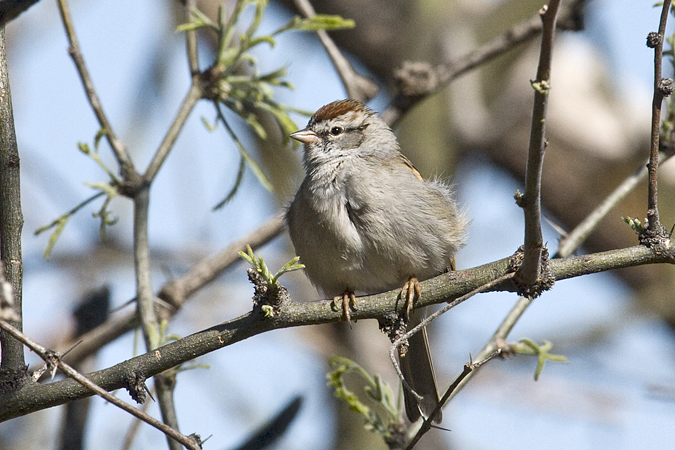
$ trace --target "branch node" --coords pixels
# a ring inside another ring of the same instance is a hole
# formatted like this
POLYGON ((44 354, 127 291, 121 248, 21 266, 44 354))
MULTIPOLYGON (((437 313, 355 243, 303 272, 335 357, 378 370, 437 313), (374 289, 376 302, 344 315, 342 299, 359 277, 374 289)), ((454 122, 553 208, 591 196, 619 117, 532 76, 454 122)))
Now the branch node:
POLYGON ((517 206, 524 208, 525 204, 525 195, 518 190, 517 189, 514 195, 514 198, 517 206))
POLYGON ((660 83, 659 81, 658 87, 659 93, 665 97, 666 97, 670 96, 673 92, 673 80, 670 78, 661 78, 660 83))
POLYGON ((405 96, 414 100, 424 97, 437 90, 440 83, 438 73, 429 62, 422 62, 404 61, 399 69, 395 70, 393 75, 399 92, 405 96))
POLYGON ((124 381, 124 386, 127 390, 132 399, 139 404, 144 404, 146 400, 147 396, 147 388, 145 384, 146 379, 145 375, 136 371, 126 375, 124 381))
POLYGON ((661 35, 657 32, 650 32, 647 37, 646 42, 647 47, 652 48, 654 48, 661 43, 661 35))
POLYGON ((249 280, 254 286, 254 293, 253 298, 254 310, 266 317, 272 317, 278 315, 282 306, 290 301, 290 295, 285 287, 280 285, 278 282, 274 285, 270 285, 259 272, 252 268, 248 268, 247 272, 249 280))
MULTIPOLYGON (((407 332, 407 321, 404 316, 404 315, 393 312, 388 312, 382 317, 378 319, 379 329, 386 334, 392 344, 395 342, 407 332)), ((399 355, 404 357, 407 352, 408 346, 407 340, 403 340, 399 347, 399 355)))
MULTIPOLYGON (((547 247, 543 246, 541 252, 541 268, 540 275, 533 284, 529 285, 524 284, 516 277, 512 278, 517 293, 522 296, 534 299, 539 296, 545 291, 551 289, 555 282, 555 278, 550 266, 549 253, 547 247)), ((514 255, 509 259, 508 272, 517 272, 522 265, 524 257, 524 246, 520 246, 514 255)))
POLYGON ((670 252, 670 243, 671 233, 666 230, 665 227, 660 224, 655 227, 650 226, 644 227, 639 236, 639 240, 640 244, 652 249, 659 253, 666 253, 670 252))

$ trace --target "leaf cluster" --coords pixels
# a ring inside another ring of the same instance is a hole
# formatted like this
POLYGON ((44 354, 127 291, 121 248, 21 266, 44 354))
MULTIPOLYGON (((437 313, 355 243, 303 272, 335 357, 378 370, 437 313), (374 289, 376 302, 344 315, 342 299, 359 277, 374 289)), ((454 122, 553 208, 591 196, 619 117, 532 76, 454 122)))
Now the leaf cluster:
POLYGON ((221 104, 241 118, 254 132, 260 139, 267 139, 267 133, 260 120, 261 112, 269 113, 281 129, 284 143, 288 143, 288 135, 299 128, 290 117, 290 112, 300 112, 293 108, 274 101, 274 88, 279 87, 293 89, 292 84, 284 78, 288 75, 285 65, 268 73, 261 74, 256 66, 257 61, 251 50, 263 43, 272 47, 276 45, 275 37, 287 31, 308 31, 341 29, 354 27, 354 21, 331 15, 318 15, 304 19, 297 16, 270 34, 258 35, 268 0, 237 0, 233 12, 228 16, 222 4, 220 8, 217 23, 196 8, 192 8, 189 22, 178 27, 178 31, 210 30, 217 35, 218 49, 215 61, 208 71, 209 86, 205 95, 214 101, 219 121, 223 123, 240 153, 240 161, 237 175, 234 185, 224 199, 213 208, 219 209, 232 199, 240 186, 244 170, 247 165, 251 168, 259 181, 268 191, 272 191, 273 187, 261 169, 241 143, 227 122, 220 108, 221 104), (242 26, 242 15, 249 5, 254 6, 255 10, 250 21, 246 26, 242 26))
POLYGON ((121 182, 111 169, 106 166, 99 156, 99 145, 101 140, 108 132, 104 129, 99 130, 94 139, 94 150, 92 151, 88 144, 82 142, 78 143, 78 147, 81 152, 92 159, 108 175, 109 179, 107 182, 101 182, 85 183, 87 186, 99 191, 50 223, 35 230, 34 234, 38 235, 49 229, 54 229, 51 234, 43 255, 45 259, 48 259, 53 248, 69 220, 81 209, 88 204, 100 197, 105 196, 106 198, 100 209, 92 214, 94 218, 100 218, 99 232, 102 240, 105 240, 106 232, 106 227, 117 223, 117 218, 112 215, 108 208, 113 199, 119 195, 119 189, 121 182))
POLYGON ((401 429, 402 423, 401 405, 394 400, 394 395, 389 385, 376 374, 372 376, 356 362, 341 356, 332 356, 328 362, 333 370, 327 374, 328 386, 333 387, 335 396, 347 402, 351 410, 361 414, 365 419, 364 429, 379 434, 388 442, 395 438, 397 431, 401 429), (364 390, 367 399, 379 406, 383 413, 379 413, 365 403, 352 391, 346 386, 345 375, 350 374, 355 374, 364 380, 366 384, 364 390))

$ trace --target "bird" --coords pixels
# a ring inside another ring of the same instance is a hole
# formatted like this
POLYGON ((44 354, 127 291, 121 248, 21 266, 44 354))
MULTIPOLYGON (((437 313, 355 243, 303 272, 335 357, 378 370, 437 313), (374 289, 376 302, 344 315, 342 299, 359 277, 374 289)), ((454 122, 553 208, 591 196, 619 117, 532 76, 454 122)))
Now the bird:
MULTIPOLYGON (((412 310, 414 299, 421 294, 419 282, 455 269, 455 254, 465 243, 468 220, 458 205, 451 185, 439 180, 425 180, 401 151, 397 138, 390 128, 375 112, 356 100, 348 99, 332 102, 320 108, 313 114, 305 128, 289 135, 304 145, 303 160, 305 177, 286 212, 285 217, 291 240, 309 279, 319 290, 337 302, 341 301, 345 318, 349 320, 349 307, 355 307, 356 293, 373 294, 401 288, 401 297, 405 300, 410 330, 425 317, 421 309, 412 310)), ((407 418, 412 422, 429 417, 439 400, 426 332, 424 328, 408 340, 408 350, 398 354, 405 381, 419 397, 404 389, 404 400, 407 418)), ((441 422, 440 410, 434 421, 441 422)))

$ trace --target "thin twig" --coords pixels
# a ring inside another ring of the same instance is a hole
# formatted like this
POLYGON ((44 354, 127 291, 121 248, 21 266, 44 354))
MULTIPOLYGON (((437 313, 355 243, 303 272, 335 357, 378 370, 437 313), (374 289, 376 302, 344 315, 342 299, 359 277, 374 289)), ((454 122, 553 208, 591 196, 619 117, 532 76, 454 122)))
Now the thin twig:
MULTIPOLYGON (((379 90, 379 87, 373 80, 358 73, 330 37, 326 30, 317 30, 316 32, 320 40, 340 77, 350 99, 351 98, 366 103, 374 97, 379 90)), ((316 13, 309 0, 294 0, 296 8, 307 18, 313 17, 316 13)))
POLYGON ((120 173, 123 179, 127 180, 135 170, 129 153, 125 146, 117 137, 104 111, 100 100, 97 94, 80 49, 79 44, 74 28, 68 5, 67 0, 58 0, 59 9, 69 42, 69 52, 75 64, 90 104, 97 118, 102 129, 106 131, 105 135, 111 147, 120 166, 120 173))
POLYGON ((469 363, 465 364, 462 372, 453 382, 448 388, 430 415, 424 421, 422 425, 406 448, 406 450, 412 450, 422 436, 432 428, 433 424, 433 419, 450 397, 459 387, 467 377, 473 373, 486 363, 501 353, 501 349, 498 349, 483 359, 479 359, 477 362, 471 361, 469 363))
POLYGON ((203 94, 203 89, 197 77, 195 77, 191 86, 179 109, 178 113, 145 172, 144 177, 147 182, 151 184, 169 153, 179 134, 194 107, 203 94))
MULTIPOLYGON (((631 192, 632 192, 639 183, 647 177, 648 173, 647 165, 643 164, 637 170, 625 179, 583 220, 568 234, 560 240, 557 251, 553 258, 565 257, 569 256, 581 246, 585 240, 596 227, 603 218, 631 192)), ((668 155, 664 160, 660 161, 661 165, 673 155, 668 155)))
POLYGON ((432 314, 425 318, 416 326, 395 340, 390 348, 390 358, 397 373, 404 386, 408 390, 421 400, 421 396, 414 391, 405 379, 396 358, 398 348, 412 336, 420 331, 434 320, 449 310, 453 308, 479 293, 488 291, 513 277, 515 273, 507 273, 482 285, 462 296, 457 298, 432 314))
MULTIPOLYGON (((172 309, 168 313, 172 315, 178 312, 185 301, 190 298, 199 290, 219 276, 225 270, 241 260, 237 252, 246 250, 246 244, 250 244, 252 249, 256 250, 269 242, 280 234, 283 229, 283 214, 278 214, 258 228, 218 253, 205 258, 194 265, 187 273, 168 282, 160 289, 158 297, 171 305, 172 309)), ((137 326, 136 310, 119 318, 113 319, 82 336, 83 343, 72 351, 67 360, 72 363, 78 361, 95 352, 103 346, 116 339, 137 326)), ((64 348, 70 347, 72 343, 66 343, 64 348)))
POLYGON ((79 373, 70 366, 62 361, 58 353, 50 351, 31 339, 6 321, 0 320, 0 328, 9 333, 22 342, 43 359, 47 365, 57 367, 68 376, 76 381, 89 390, 122 409, 140 419, 181 443, 189 449, 200 450, 201 447, 195 438, 186 436, 121 400, 94 383, 87 377, 79 373))
POLYGON ((648 164, 648 209, 647 213, 648 225, 648 229, 652 234, 656 233, 657 236, 663 236, 665 231, 660 222, 659 216, 657 196, 657 186, 659 141, 661 112, 663 100, 667 93, 667 88, 672 94, 672 79, 667 83, 662 77, 663 43, 665 39, 665 31, 671 0, 665 0, 663 3, 658 34, 658 38, 653 42, 648 39, 648 43, 653 43, 654 51, 654 92, 652 106, 651 141, 650 142, 650 156, 648 164))
POLYGON ((136 294, 138 315, 143 332, 147 351, 151 351, 156 347, 159 330, 150 275, 150 261, 148 235, 149 187, 145 187, 137 192, 134 198, 134 243, 133 247, 134 253, 134 266, 136 278, 136 294))
MULTIPOLYGON (((154 378, 157 395, 157 400, 159 404, 163 422, 175 430, 179 430, 174 398, 174 391, 176 382, 175 377, 175 373, 172 375, 165 372, 156 375, 154 378)), ((166 437, 169 450, 182 450, 182 446, 180 442, 167 435, 166 437)))
POLYGON ((527 286, 533 285, 540 277, 543 242, 541 226, 541 182, 544 156, 547 143, 545 135, 546 125, 546 113, 550 88, 551 66, 553 42, 556 24, 556 18, 560 0, 551 0, 548 7, 544 6, 540 12, 543 24, 540 54, 536 78, 532 83, 534 90, 533 112, 525 182, 525 192, 519 203, 525 213, 525 229, 523 262, 516 276, 519 282, 527 286))
MULTIPOLYGON (((133 446, 136 437, 140 428, 140 426, 143 422, 136 417, 131 424, 125 436, 123 443, 122 450, 131 450, 133 446)), ((142 411, 146 414, 151 402, 145 402, 142 406, 142 411)), ((153 387, 151 391, 155 388, 153 387)))
MULTIPOLYGON (((191 76, 194 77, 200 73, 198 47, 198 37, 197 30, 185 30, 186 42, 186 49, 189 68, 191 76)), ((191 15, 191 10, 197 7, 197 3, 196 0, 183 0, 184 6, 184 13, 185 21, 189 22, 191 15)))

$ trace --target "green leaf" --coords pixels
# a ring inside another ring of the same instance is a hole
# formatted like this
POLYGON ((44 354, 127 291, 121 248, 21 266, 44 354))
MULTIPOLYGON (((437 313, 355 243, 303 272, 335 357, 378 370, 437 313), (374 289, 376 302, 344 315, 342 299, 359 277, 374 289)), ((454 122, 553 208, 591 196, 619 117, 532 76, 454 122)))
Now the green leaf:
POLYGON ((202 122, 209 132, 212 132, 216 130, 217 126, 217 121, 212 124, 203 116, 202 115, 201 120, 202 122))
POLYGON ((637 218, 633 218, 625 216, 622 216, 622 220, 629 225, 634 232, 639 235, 640 234, 644 233, 646 229, 645 225, 637 218))
POLYGON ((85 200, 49 224, 41 227, 35 230, 34 235, 38 235, 51 228, 55 228, 54 232, 51 235, 43 256, 45 259, 49 259, 51 252, 69 219, 77 212, 86 205, 96 199, 104 195, 104 192, 100 192, 85 200))
POLYGON ((524 354, 537 355, 538 359, 538 362, 534 377, 535 381, 537 381, 542 371, 546 361, 564 362, 567 363, 568 359, 562 355, 555 355, 548 352, 552 347, 552 343, 546 340, 540 347, 528 338, 521 339, 519 344, 513 345, 513 348, 516 353, 524 354))
POLYGON ((355 22, 351 19, 345 19, 338 15, 329 15, 319 14, 309 18, 301 18, 296 16, 288 23, 272 34, 275 35, 287 30, 306 31, 326 30, 347 29, 355 28, 355 22))
POLYGON ((97 133, 94 140, 94 147, 98 152, 98 148, 101 140, 104 136, 107 136, 108 132, 105 128, 101 128, 97 133))
POLYGON ((392 430, 397 430, 402 425, 401 412, 393 400, 393 393, 387 384, 382 381, 378 375, 372 377, 359 365, 350 359, 339 356, 332 356, 328 361, 333 370, 327 374, 328 385, 334 388, 335 396, 344 400, 349 405, 350 409, 365 417, 366 421, 364 426, 366 430, 380 434, 386 441, 392 437, 392 430), (344 376, 349 373, 353 373, 363 378, 366 382, 365 392, 367 397, 383 408, 385 414, 381 415, 367 405, 353 392, 346 385, 344 376))
POLYGON ((217 210, 221 208, 226 204, 233 199, 237 192, 241 184, 245 167, 245 159, 240 155, 240 162, 238 171, 236 179, 234 185, 224 199, 212 208, 213 211, 217 210))
MULTIPOLYGON (((43 254, 44 259, 49 259, 52 250, 71 216, 70 215, 66 215, 57 220, 55 229, 50 236, 47 246, 43 254)), ((37 235, 48 228, 43 227, 38 229, 35 233, 37 235)))
POLYGON ((77 144, 79 150, 86 155, 88 155, 92 152, 91 151, 89 147, 88 144, 80 142, 77 144))
POLYGON ((190 18, 190 22, 184 24, 180 24, 175 31, 181 32, 186 31, 190 31, 195 30, 201 28, 209 28, 213 30, 218 31, 219 29, 218 25, 212 21, 209 17, 200 11, 196 8, 191 8, 190 11, 191 15, 190 18))

